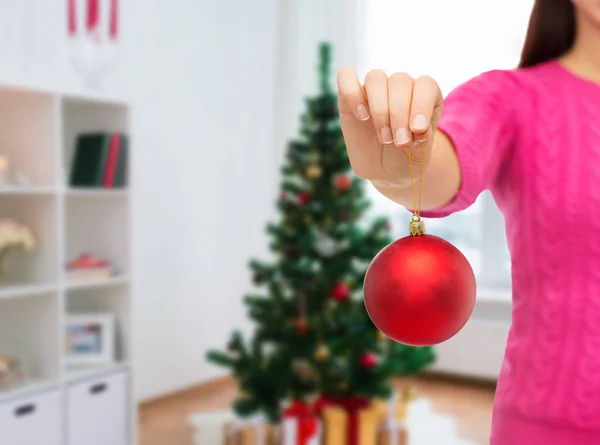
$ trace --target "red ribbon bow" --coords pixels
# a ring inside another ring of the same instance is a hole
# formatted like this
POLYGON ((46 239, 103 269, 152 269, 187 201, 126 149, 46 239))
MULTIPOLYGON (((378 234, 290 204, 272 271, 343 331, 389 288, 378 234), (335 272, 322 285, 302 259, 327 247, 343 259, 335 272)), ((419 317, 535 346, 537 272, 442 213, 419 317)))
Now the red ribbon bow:
POLYGON ((317 434, 318 428, 318 422, 313 410, 308 404, 300 401, 294 401, 283 413, 284 418, 296 418, 298 427, 297 431, 297 445, 308 445, 308 441, 317 434))

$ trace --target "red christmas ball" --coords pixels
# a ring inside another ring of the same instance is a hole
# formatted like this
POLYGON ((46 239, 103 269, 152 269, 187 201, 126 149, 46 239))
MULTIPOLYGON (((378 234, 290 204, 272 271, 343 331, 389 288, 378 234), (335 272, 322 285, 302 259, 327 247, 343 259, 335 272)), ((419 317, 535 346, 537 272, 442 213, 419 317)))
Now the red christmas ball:
POLYGON ((345 301, 348 297, 350 293, 349 287, 346 284, 342 283, 337 283, 331 288, 330 293, 331 297, 335 300, 339 302, 345 301))
POLYGON ((297 331, 299 335, 305 335, 308 330, 308 323, 306 319, 304 318, 298 318, 295 323, 297 331))
POLYGON ((461 330, 468 320, 474 308, 476 293, 476 281, 471 266, 463 254, 453 245, 441 238, 431 235, 404 237, 385 247, 372 261, 367 271, 364 282, 364 298, 366 309, 374 324, 389 337, 399 343, 414 346, 426 346, 438 344, 452 337, 461 330))
POLYGON ((368 352, 363 354, 360 358, 360 363, 361 367, 369 369, 374 367, 378 364, 378 360, 375 354, 368 352))
POLYGON ((303 192, 298 195, 298 199, 299 203, 305 205, 311 202, 311 194, 307 192, 303 192))
POLYGON ((351 186, 352 181, 350 177, 348 176, 340 176, 336 179, 335 184, 336 182, 336 187, 339 191, 344 192, 348 190, 351 186))

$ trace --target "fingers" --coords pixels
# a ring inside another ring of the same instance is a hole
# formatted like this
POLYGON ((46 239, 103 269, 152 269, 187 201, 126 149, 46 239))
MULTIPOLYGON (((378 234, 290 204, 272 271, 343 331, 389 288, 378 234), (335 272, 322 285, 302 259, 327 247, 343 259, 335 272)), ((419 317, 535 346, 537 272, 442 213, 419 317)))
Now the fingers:
POLYGON ((412 134, 410 130, 410 111, 413 92, 413 81, 412 77, 404 73, 394 73, 388 80, 388 92, 389 114, 392 131, 393 131, 395 144, 399 147, 408 146, 412 141, 412 134))
POLYGON ((382 70, 373 70, 368 73, 365 79, 365 90, 367 97, 370 111, 377 134, 382 144, 392 144, 394 140, 392 130, 390 126, 388 99, 388 81, 387 76, 382 70))
POLYGON ((369 108, 357 75, 353 68, 345 67, 339 70, 338 77, 339 109, 340 113, 347 114, 352 114, 361 121, 367 121, 370 117, 369 108))
POLYGON ((415 80, 413 87, 412 98, 412 102, 410 112, 410 130, 415 134, 422 134, 426 132, 430 125, 435 111, 441 107, 443 100, 441 91, 437 83, 431 78, 427 76, 422 76, 415 80))
POLYGON ((374 129, 370 118, 369 105, 363 89, 354 70, 350 68, 344 68, 339 71, 338 78, 338 105, 340 113, 340 120, 343 134, 351 165, 356 175, 364 179, 370 179, 376 177, 381 168, 381 156, 382 146, 374 129))

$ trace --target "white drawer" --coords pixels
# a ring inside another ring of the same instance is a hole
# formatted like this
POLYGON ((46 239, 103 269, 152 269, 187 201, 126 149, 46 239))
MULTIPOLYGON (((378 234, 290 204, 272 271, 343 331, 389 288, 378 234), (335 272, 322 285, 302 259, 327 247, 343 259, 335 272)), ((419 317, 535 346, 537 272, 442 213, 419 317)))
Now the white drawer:
POLYGON ((129 421, 127 408, 128 400, 128 374, 124 372, 75 384, 69 387, 67 391, 67 445, 127 445, 129 436, 128 425, 129 421))
POLYGON ((25 397, 0 404, 0 444, 5 445, 61 445, 61 417, 62 411, 60 395, 58 389, 25 397))

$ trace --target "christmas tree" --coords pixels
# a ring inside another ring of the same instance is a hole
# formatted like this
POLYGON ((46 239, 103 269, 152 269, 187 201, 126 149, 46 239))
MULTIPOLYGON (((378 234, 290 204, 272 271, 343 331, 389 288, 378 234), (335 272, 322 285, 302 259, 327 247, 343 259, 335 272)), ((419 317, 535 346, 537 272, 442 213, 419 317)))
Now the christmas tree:
POLYGON ((432 349, 411 347, 391 342, 373 325, 365 309, 362 294, 363 279, 369 263, 380 250, 391 242, 389 222, 383 218, 365 218, 369 203, 365 196, 364 182, 352 175, 339 122, 336 94, 331 87, 331 47, 327 44, 320 44, 319 95, 307 100, 307 112, 301 117, 301 136, 289 144, 278 205, 280 220, 267 228, 274 260, 250 262, 258 292, 245 298, 250 317, 255 324, 254 336, 246 341, 238 331, 232 335, 226 352, 212 351, 207 355, 210 361, 230 368, 242 391, 233 408, 242 417, 262 411, 273 423, 279 420, 283 404, 290 400, 311 400, 314 396, 377 398, 390 396, 393 376, 416 374, 435 360, 432 349))

